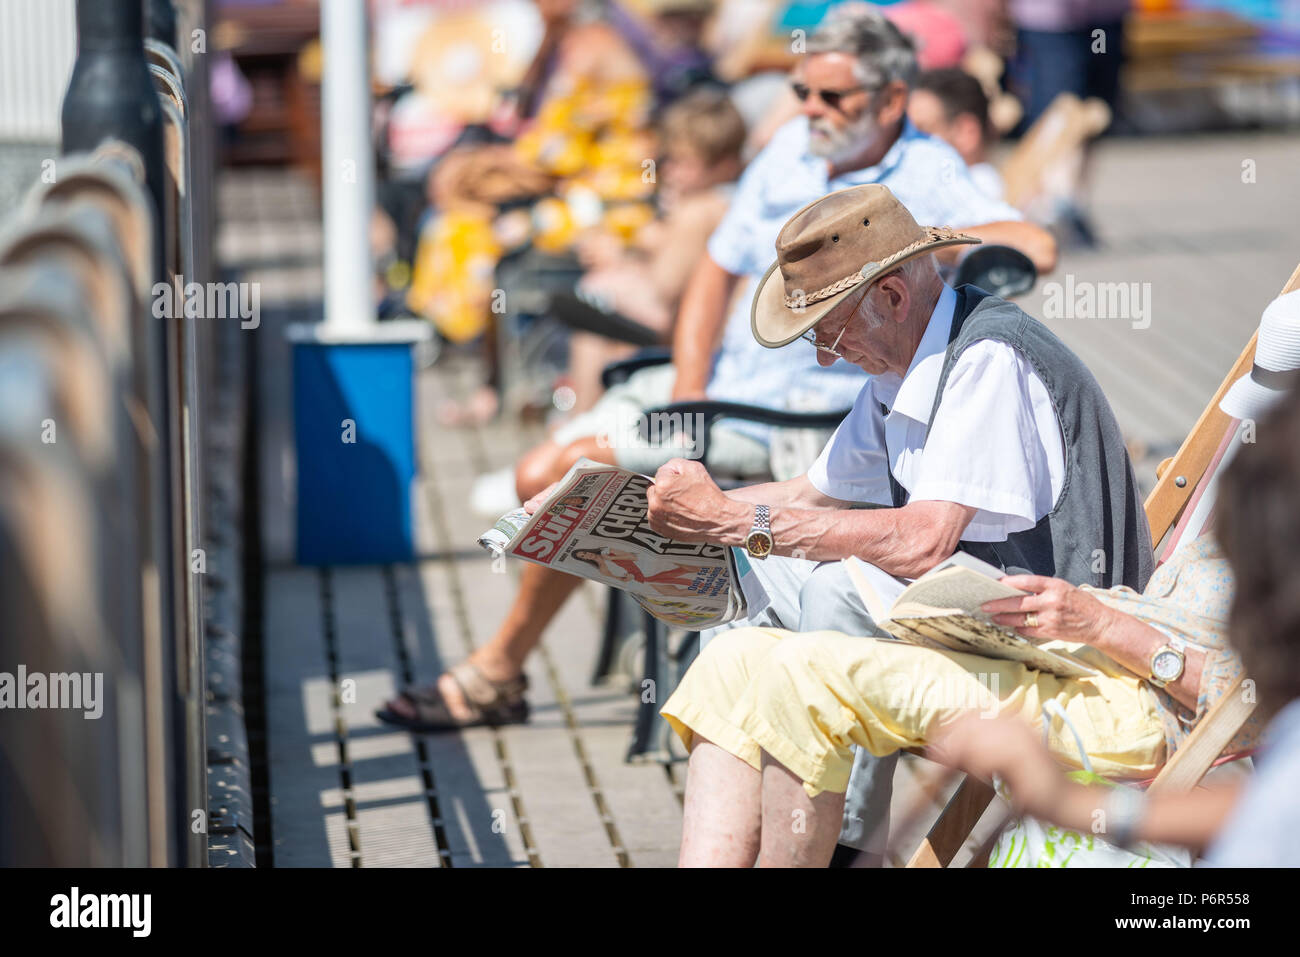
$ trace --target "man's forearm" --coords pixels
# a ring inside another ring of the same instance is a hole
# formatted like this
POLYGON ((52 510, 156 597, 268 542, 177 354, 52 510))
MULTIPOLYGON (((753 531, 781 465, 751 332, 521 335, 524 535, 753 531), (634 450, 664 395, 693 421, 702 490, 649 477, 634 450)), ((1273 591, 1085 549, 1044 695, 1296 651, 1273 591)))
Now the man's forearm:
POLYGON ((784 508, 776 511, 773 520, 773 536, 778 554, 795 555, 815 561, 835 560, 855 556, 871 563, 891 574, 907 577, 918 577, 947 555, 935 555, 928 534, 908 521, 901 509, 855 510, 812 510, 784 508))
MULTIPOLYGON (((836 560, 856 556, 877 566, 888 573, 905 577, 917 577, 953 553, 970 514, 931 516, 925 510, 909 506, 904 508, 844 509, 777 507, 771 512, 771 530, 774 542, 774 554, 818 561, 836 560)), ((716 540, 721 544, 742 546, 752 522, 753 512, 747 506, 735 509, 716 540)))
POLYGON ((682 298, 672 343, 673 361, 676 373, 672 395, 675 401, 704 395, 710 376, 714 352, 719 344, 726 317, 726 309, 738 278, 721 267, 706 254, 693 272, 682 298))
POLYGON ((786 481, 765 483, 729 490, 726 494, 734 500, 756 505, 763 504, 773 507, 781 506, 805 509, 838 509, 850 507, 850 503, 830 498, 817 490, 804 475, 786 481))

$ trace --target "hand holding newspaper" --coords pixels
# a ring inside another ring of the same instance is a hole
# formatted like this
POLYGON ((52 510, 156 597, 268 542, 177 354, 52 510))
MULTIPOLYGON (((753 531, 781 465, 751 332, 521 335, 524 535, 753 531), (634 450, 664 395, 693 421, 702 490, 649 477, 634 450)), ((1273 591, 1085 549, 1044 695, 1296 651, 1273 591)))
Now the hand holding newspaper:
POLYGON ((766 594, 750 572, 746 555, 729 547, 711 543, 683 542, 662 536, 648 526, 646 492, 654 480, 622 468, 583 459, 576 463, 532 516, 521 507, 505 515, 477 541, 495 555, 508 555, 625 590, 648 613, 671 625, 700 631, 744 616, 768 603, 766 594))

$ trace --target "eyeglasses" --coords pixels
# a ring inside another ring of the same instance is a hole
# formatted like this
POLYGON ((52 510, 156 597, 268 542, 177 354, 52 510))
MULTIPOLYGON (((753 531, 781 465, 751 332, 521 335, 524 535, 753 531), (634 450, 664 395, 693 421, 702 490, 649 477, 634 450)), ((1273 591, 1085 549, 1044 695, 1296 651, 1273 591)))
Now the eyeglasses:
POLYGON ((800 102, 805 102, 811 94, 815 93, 827 107, 838 111, 841 107, 841 102, 844 97, 869 89, 866 85, 838 90, 814 90, 805 84, 798 82, 791 82, 791 88, 794 94, 800 102))
POLYGON ((810 329, 801 335, 801 338, 813 344, 818 351, 827 353, 837 358, 844 358, 842 354, 836 350, 839 343, 850 321, 845 321, 841 328, 839 333, 833 343, 829 346, 824 346, 817 341, 814 330, 810 329))
MULTIPOLYGON (((814 345, 817 350, 831 355, 837 358, 845 358, 838 350, 839 343, 865 297, 871 284, 862 284, 861 292, 840 329, 833 343, 829 346, 824 346, 818 342, 813 327, 803 333, 800 338, 814 345)), ((820 320, 823 321, 830 316, 830 312, 820 320)), ((835 308, 843 308, 843 302, 835 308)), ((831 312, 837 311, 833 308, 831 312)))

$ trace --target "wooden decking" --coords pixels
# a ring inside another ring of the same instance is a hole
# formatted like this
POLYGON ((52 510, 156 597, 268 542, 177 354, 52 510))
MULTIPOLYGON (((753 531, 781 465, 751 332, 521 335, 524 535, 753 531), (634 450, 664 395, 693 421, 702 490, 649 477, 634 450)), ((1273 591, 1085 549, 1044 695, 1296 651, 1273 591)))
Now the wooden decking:
MULTIPOLYGON (((459 660, 498 625, 511 595, 513 575, 493 571, 491 559, 472 544, 485 523, 464 507, 475 474, 510 462, 520 437, 503 428, 447 434, 422 445, 423 474, 416 500, 422 559, 409 565, 313 570, 286 568, 273 572, 268 595, 267 660, 276 865, 393 866, 621 866, 671 864, 680 826, 680 809, 672 781, 660 767, 635 767, 622 763, 635 699, 620 688, 588 688, 587 680, 598 636, 595 589, 582 592, 553 626, 551 640, 528 666, 534 716, 529 725, 416 738, 381 726, 371 711, 401 683, 432 680, 447 663, 459 660)), ((422 408, 440 383, 428 374, 421 381, 422 408)))
MULTIPOLYGON (((391 731, 372 717, 377 704, 407 681, 427 682, 493 632, 511 599, 516 569, 497 570, 473 542, 486 523, 467 506, 474 477, 507 464, 540 433, 507 422, 479 430, 443 430, 431 425, 438 398, 465 390, 475 373, 468 362, 445 361, 419 375, 421 473, 415 503, 421 559, 406 565, 310 569, 292 563, 292 442, 284 323, 313 317, 320 305, 320 223, 308 185, 286 174, 242 171, 223 183, 222 257, 248 281, 263 282, 259 338, 263 541, 266 558, 264 642, 273 853, 275 866, 669 866, 674 862, 680 830, 680 768, 623 763, 637 698, 626 686, 590 687, 603 602, 599 589, 588 585, 567 607, 528 668, 534 719, 526 726, 419 737, 391 731)), ((1256 324, 1260 312, 1300 258, 1300 182, 1294 178, 1294 141, 1281 135, 1106 143, 1097 159, 1093 208, 1105 245, 1097 251, 1069 253, 1049 281, 1151 283, 1151 323, 1143 330, 1122 319, 1070 319, 1050 323, 1093 368, 1130 439, 1147 450, 1139 478, 1149 487, 1154 462, 1175 448, 1256 324), (1256 162, 1256 183, 1241 182, 1242 162, 1256 162)), ((936 767, 907 756, 894 793, 897 822, 936 767)), ((1043 315, 1044 284, 1021 301, 1030 313, 1043 315)), ((900 834, 904 850, 916 842, 900 834)))

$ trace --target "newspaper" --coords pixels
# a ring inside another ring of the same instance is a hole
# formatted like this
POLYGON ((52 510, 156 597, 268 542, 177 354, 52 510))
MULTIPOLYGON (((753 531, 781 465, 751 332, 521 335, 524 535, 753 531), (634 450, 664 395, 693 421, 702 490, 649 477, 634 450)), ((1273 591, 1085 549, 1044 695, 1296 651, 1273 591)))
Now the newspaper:
POLYGON ((757 611, 768 604, 767 596, 751 571, 746 555, 738 550, 713 543, 689 543, 667 538, 652 530, 647 522, 646 490, 653 484, 652 478, 624 469, 581 458, 532 516, 520 508, 506 514, 477 541, 495 555, 508 555, 625 590, 648 613, 669 624, 697 631, 747 616, 749 607, 757 611))

